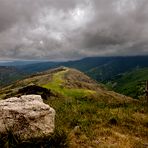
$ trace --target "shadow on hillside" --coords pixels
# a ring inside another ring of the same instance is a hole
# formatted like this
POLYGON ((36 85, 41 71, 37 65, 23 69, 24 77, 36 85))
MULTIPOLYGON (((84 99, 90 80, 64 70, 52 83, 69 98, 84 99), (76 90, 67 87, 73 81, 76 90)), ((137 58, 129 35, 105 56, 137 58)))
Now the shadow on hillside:
POLYGON ((42 98, 46 100, 51 96, 53 95, 50 90, 47 89, 39 86, 33 85, 29 86, 28 86, 21 89, 19 89, 18 94, 21 95, 27 95, 32 94, 41 95, 42 98))

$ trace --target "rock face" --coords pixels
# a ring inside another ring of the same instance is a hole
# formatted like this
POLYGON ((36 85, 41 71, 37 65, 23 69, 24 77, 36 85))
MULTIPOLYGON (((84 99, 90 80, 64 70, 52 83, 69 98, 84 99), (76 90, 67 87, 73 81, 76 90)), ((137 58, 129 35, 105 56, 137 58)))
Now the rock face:
POLYGON ((15 97, 0 101, 0 134, 7 134, 7 132, 11 131, 13 134, 20 138, 20 140, 26 140, 34 138, 40 138, 45 136, 49 136, 54 130, 54 123, 55 113, 54 109, 43 103, 43 101, 40 95, 24 95, 19 98, 15 97))

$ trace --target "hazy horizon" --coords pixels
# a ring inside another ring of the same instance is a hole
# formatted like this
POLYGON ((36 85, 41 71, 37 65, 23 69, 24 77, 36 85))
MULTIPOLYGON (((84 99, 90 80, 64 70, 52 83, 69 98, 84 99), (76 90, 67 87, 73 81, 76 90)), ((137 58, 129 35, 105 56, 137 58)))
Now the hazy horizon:
POLYGON ((2 63, 6 63, 21 62, 28 62, 31 63, 29 62, 34 63, 42 62, 40 63, 45 62, 56 62, 54 63, 58 62, 56 63, 60 62, 58 63, 63 62, 77 61, 89 58, 126 58, 130 57, 128 58, 133 57, 148 57, 148 55, 128 55, 130 56, 126 55, 128 56, 97 56, 85 57, 77 59, 72 59, 74 60, 69 59, 65 60, 53 60, 39 59, 31 59, 33 60, 29 59, 20 59, 6 60, 0 60, 1 65, 2 63))

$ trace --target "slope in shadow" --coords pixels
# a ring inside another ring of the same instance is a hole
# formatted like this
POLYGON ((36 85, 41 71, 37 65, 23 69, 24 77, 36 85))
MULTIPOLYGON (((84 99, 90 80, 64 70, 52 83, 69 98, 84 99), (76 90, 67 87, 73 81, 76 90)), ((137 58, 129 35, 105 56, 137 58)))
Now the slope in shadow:
POLYGON ((46 100, 51 96, 53 95, 50 90, 51 89, 47 89, 36 85, 30 85, 32 86, 28 86, 21 89, 19 89, 18 94, 21 95, 27 95, 32 94, 41 95, 42 98, 46 100))

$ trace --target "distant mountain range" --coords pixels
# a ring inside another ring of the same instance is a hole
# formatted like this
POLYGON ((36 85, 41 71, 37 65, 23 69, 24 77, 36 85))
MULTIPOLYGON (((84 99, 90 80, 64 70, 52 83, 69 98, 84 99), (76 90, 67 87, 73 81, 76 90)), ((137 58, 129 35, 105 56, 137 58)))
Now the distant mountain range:
POLYGON ((0 88, 3 86, 10 84, 14 81, 15 81, 24 77, 25 75, 25 73, 24 73, 20 70, 15 67, 11 66, 7 67, 9 66, 0 66, 0 88))
POLYGON ((33 73, 42 71, 47 70, 54 67, 64 66, 69 67, 75 68, 79 70, 88 73, 90 76, 93 72, 94 73, 95 71, 96 75, 91 76, 98 80, 104 81, 111 78, 115 75, 118 74, 137 68, 141 68, 148 67, 148 56, 128 56, 126 57, 90 57, 74 61, 61 62, 37 61, 20 61, 4 62, 0 62, 0 66, 14 66, 19 69, 23 70, 27 72, 33 73), (107 74, 106 72, 107 69, 107 74), (103 72, 103 76, 102 74, 103 72))
MULTIPOLYGON (((106 84, 112 89, 113 89, 118 92, 135 97, 133 94, 136 89, 129 90, 127 89, 131 89, 127 87, 128 85, 129 80, 131 82, 138 73, 142 73, 140 72, 143 71, 145 72, 135 80, 138 82, 141 81, 141 76, 143 81, 148 78, 147 77, 147 72, 148 71, 143 68, 148 68, 148 56, 129 56, 125 57, 90 57, 82 59, 76 61, 60 62, 53 62, 43 61, 45 62, 37 61, 20 61, 0 63, 0 65, 14 66, 17 70, 16 74, 16 79, 9 77, 6 81, 3 77, 3 83, 1 79, 1 84, 7 84, 12 82, 11 79, 14 81, 14 80, 19 79, 27 75, 31 75, 40 72, 50 69, 55 68, 60 66, 64 66, 77 69, 83 72, 92 78, 99 82, 106 84), (129 73, 131 78, 126 79, 126 75, 129 75, 129 73), (122 88, 126 82, 126 85, 127 83, 126 89, 122 88), (17 74, 17 73, 21 73, 21 76, 17 74), (112 85, 115 84, 117 85, 112 85)), ((133 83, 133 88, 138 88, 137 83, 133 83)), ((137 94, 136 97, 137 99, 137 94)))

